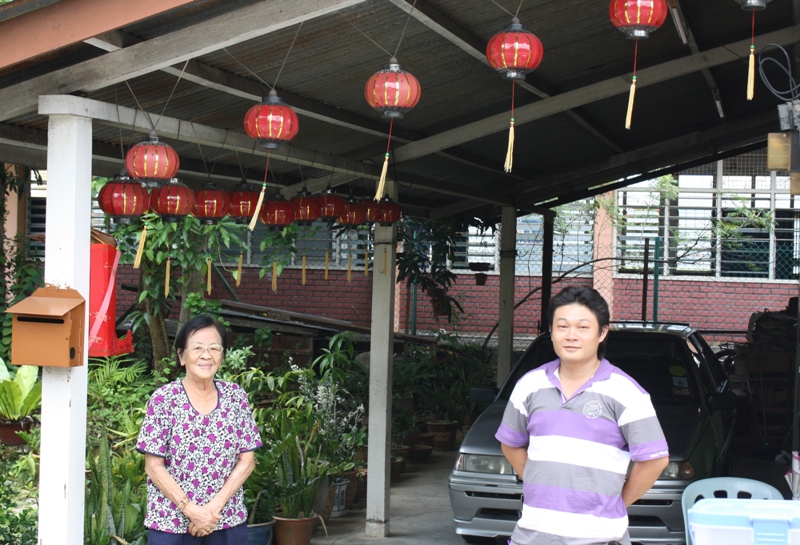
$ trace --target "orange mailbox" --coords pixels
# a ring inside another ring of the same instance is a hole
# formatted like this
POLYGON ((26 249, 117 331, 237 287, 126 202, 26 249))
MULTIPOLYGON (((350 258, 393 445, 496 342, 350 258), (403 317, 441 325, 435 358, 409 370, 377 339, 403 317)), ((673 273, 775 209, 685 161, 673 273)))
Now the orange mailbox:
POLYGON ((83 364, 83 351, 85 300, 76 290, 68 288, 61 289, 54 286, 48 286, 36 290, 31 296, 8 308, 6 312, 12 313, 12 340, 11 363, 15 365, 29 365, 63 367, 79 366, 83 364))
POLYGON ((91 248, 90 275, 89 347, 88 351, 89 357, 101 357, 131 353, 133 349, 131 330, 129 330, 123 339, 118 338, 116 332, 116 272, 120 253, 113 245, 106 243, 92 243, 91 248))

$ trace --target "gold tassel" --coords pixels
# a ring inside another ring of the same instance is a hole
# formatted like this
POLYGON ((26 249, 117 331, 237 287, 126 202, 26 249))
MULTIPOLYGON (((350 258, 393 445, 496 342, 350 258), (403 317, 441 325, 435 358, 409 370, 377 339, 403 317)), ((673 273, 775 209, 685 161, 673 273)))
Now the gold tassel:
POLYGON ((632 82, 630 88, 628 107, 625 126, 626 129, 630 130, 631 126, 634 101, 636 89, 636 76, 632 76, 632 82))
POLYGON ((386 275, 387 271, 387 252, 386 248, 384 248, 383 261, 383 269, 382 274, 385 275, 386 275))
POLYGON ((170 287, 171 265, 171 259, 172 258, 168 257, 166 263, 165 279, 164 292, 164 296, 168 298, 170 291, 170 287))
POLYGON ((514 147, 515 133, 514 118, 511 118, 509 130, 507 153, 504 166, 504 171, 507 173, 511 172, 513 163, 513 151, 514 147))
POLYGON ((388 151, 385 155, 385 159, 382 168, 377 190, 376 195, 374 200, 378 201, 384 196, 385 190, 386 180, 388 171, 389 159, 390 155, 388 151))
POLYGON ((239 287, 241 282, 243 263, 243 253, 244 252, 240 251, 240 255, 239 257, 237 270, 236 281, 236 287, 239 287))
POLYGON ((365 248, 365 255, 364 272, 365 276, 369 276, 369 252, 367 248, 365 248))
POLYGON ((255 229, 263 203, 265 195, 266 187, 266 183, 263 183, 257 202, 254 213, 249 224, 249 230, 252 231, 255 229))
POLYGON ((305 254, 303 254, 302 258, 301 279, 301 284, 305 286, 306 284, 306 278, 307 280, 306 271, 307 259, 305 254))
POLYGON ((749 65, 747 87, 747 100, 753 100, 754 96, 755 76, 755 46, 751 44, 750 48, 749 65))
POLYGON ((147 235, 147 227, 148 226, 144 225, 135 257, 133 268, 137 270, 140 266, 145 246, 145 243, 147 235))
POLYGON ((273 292, 276 293, 277 291, 277 278, 278 274, 277 273, 278 265, 276 260, 273 261, 272 274, 272 285, 271 287, 273 292))
POLYGON ((207 265, 207 292, 210 296, 212 289, 212 284, 211 286, 212 276, 211 269, 212 261, 210 256, 208 256, 206 261, 207 265))
POLYGON ((348 255, 347 279, 349 283, 352 279, 352 256, 348 255))
POLYGON ((326 249, 325 254, 325 273, 324 277, 327 281, 328 280, 329 276, 329 250, 326 249))

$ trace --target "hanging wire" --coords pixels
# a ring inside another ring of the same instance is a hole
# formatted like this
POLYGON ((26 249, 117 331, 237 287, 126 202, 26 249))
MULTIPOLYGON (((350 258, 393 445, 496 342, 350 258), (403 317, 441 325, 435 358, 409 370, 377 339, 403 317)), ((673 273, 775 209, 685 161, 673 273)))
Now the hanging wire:
POLYGON ((299 34, 299 32, 303 25, 303 21, 301 21, 298 27, 294 37, 286 54, 282 64, 277 75, 275 79, 275 83, 272 87, 273 90, 277 84, 278 80, 291 52, 297 38, 299 34))
POLYGON ((793 77, 791 67, 791 61, 788 52, 781 46, 777 44, 768 44, 760 50, 758 55, 759 67, 759 72, 762 80, 769 91, 778 98, 784 101, 790 101, 800 99, 800 86, 793 77), (777 89, 769 80, 765 72, 765 67, 768 63, 773 64, 787 76, 788 84, 788 88, 784 90, 777 89), (766 51, 772 47, 782 52, 785 59, 785 66, 777 59, 768 56, 764 56, 766 51))
POLYGON ((343 19, 360 33, 366 38, 380 49, 389 56, 392 55, 384 48, 373 39, 356 26, 356 25, 347 19, 341 12, 337 12, 343 19))
POLYGON ((114 93, 115 105, 119 124, 118 126, 121 155, 124 168, 125 162, 125 156, 123 138, 121 124, 121 119, 119 107, 118 98, 116 85, 114 85, 114 93))
POLYGON ((254 77, 260 82, 266 86, 272 88, 270 84, 265 81, 248 67, 240 61, 232 54, 225 48, 221 49, 226 53, 238 64, 254 77))
POLYGON ((264 80, 238 59, 230 52, 225 48, 221 49, 232 58, 237 64, 243 68, 260 82, 273 90, 277 86, 278 80, 292 50, 303 24, 303 21, 301 21, 296 31, 292 41, 279 70, 277 75, 276 75, 274 84, 270 84, 264 80))
POLYGON ((398 52, 409 22, 412 14, 415 8, 416 2, 418 0, 414 0, 411 9, 408 14, 405 24, 396 48, 395 53, 391 56, 396 58, 398 52))
POLYGON ((519 12, 522 6, 524 0, 520 0, 520 3, 517 9, 515 14, 513 15, 516 17, 518 17, 519 12))
POLYGON ((492 2, 496 5, 502 10, 513 17, 516 15, 514 14, 501 5, 495 0, 492 0, 492 2))
POLYGON ((131 87, 128 81, 126 79, 125 83, 134 99, 135 103, 136 103, 138 108, 144 113, 150 125, 152 130, 155 131, 155 127, 150 116, 148 112, 143 109, 131 87))
POLYGON ((180 73, 164 106, 160 115, 153 128, 155 131, 158 124, 163 116, 170 101, 178 85, 181 80, 186 68, 187 68, 190 59, 187 59, 180 73))

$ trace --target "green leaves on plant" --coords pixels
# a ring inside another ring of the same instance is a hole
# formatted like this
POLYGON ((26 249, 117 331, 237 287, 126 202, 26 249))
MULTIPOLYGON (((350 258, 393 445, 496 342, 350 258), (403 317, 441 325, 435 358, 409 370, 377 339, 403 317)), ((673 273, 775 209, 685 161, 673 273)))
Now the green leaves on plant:
POLYGON ((37 382, 38 374, 38 367, 28 366, 21 366, 17 371, 13 380, 10 380, 10 374, 4 362, 0 358, 0 420, 12 421, 27 417, 41 405, 41 382, 37 382))

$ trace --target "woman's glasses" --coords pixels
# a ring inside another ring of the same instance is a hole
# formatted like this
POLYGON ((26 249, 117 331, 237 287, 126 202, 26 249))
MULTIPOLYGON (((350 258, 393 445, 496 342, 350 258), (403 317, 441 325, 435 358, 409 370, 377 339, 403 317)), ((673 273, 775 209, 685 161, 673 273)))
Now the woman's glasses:
POLYGON ((222 345, 218 344, 213 344, 207 345, 196 343, 191 345, 186 349, 188 353, 195 357, 199 357, 207 350, 212 357, 219 357, 223 353, 224 349, 222 345))

